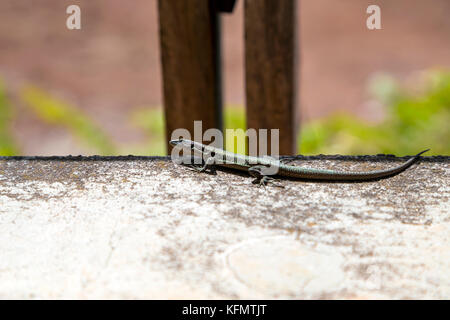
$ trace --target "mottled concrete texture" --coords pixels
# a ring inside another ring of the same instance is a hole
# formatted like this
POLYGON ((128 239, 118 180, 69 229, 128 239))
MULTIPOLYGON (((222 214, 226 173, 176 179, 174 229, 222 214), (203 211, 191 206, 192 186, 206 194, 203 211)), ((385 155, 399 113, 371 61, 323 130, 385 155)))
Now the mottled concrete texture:
MULTIPOLYGON (((262 188, 252 185, 250 177, 220 171, 216 176, 198 173, 176 165, 164 158, 0 158, 0 298, 187 298, 194 299, 237 298, 337 298, 450 299, 450 157, 425 157, 406 171, 392 178, 373 182, 355 183, 320 183, 284 180, 285 189, 273 187, 262 188)), ((369 157, 328 157, 299 158, 295 164, 314 167, 365 170, 389 167, 406 160, 387 156, 369 157)))

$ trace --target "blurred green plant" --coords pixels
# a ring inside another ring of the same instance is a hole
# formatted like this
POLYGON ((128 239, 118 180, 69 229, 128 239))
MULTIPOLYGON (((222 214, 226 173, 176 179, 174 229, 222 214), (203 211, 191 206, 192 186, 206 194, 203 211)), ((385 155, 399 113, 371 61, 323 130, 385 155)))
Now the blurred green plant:
POLYGON ((228 151, 241 154, 247 154, 247 144, 245 132, 246 130, 246 125, 245 110, 242 106, 236 105, 227 105, 224 109, 224 118, 225 140, 225 149, 228 151))
POLYGON ((164 115, 161 108, 152 108, 146 107, 144 108, 140 108, 133 112, 131 116, 132 124, 144 131, 147 137, 147 141, 142 145, 134 146, 131 151, 128 147, 128 153, 139 155, 162 155, 166 154, 166 148, 164 120, 164 115))
POLYGON ((4 89, 3 81, 0 80, 0 156, 11 156, 15 155, 19 153, 18 149, 10 132, 10 124, 12 120, 13 116, 12 114, 13 110, 11 103, 7 97, 5 87, 4 89))
MULTIPOLYGON (((450 72, 440 71, 431 71, 425 73, 423 77, 414 79, 419 82, 419 90, 408 90, 392 77, 387 75, 377 75, 369 84, 369 91, 379 103, 380 107, 385 111, 385 117, 379 124, 363 120, 349 113, 336 113, 327 117, 303 124, 299 137, 298 150, 303 154, 331 154, 335 153, 346 154, 367 154, 388 153, 398 155, 411 155, 428 148, 432 148, 429 154, 450 154, 450 72)), ((146 148, 154 151, 150 154, 161 154, 165 145, 163 132, 164 128, 161 109, 144 109, 135 114, 135 123, 148 132, 154 142, 146 148)), ((224 129, 241 129, 245 131, 246 126, 245 117, 245 110, 243 106, 233 105, 227 105, 224 111, 224 129)), ((226 133, 225 140, 225 146, 227 150, 240 153, 245 153, 245 147, 242 143, 244 133, 238 131, 235 136, 226 133)))
POLYGON ((68 130, 84 144, 92 148, 97 152, 103 155, 112 155, 116 154, 116 149, 113 143, 107 135, 86 115, 80 110, 70 105, 51 96, 47 93, 35 87, 30 86, 23 89, 22 98, 38 117, 42 121, 50 125, 61 126, 68 130))
MULTIPOLYGON (((143 144, 127 148, 127 153, 131 152, 132 154, 141 155, 161 155, 166 153, 166 145, 164 127, 164 115, 161 107, 144 107, 134 111, 131 116, 131 123, 136 127, 144 131, 147 137, 147 141, 143 144)), ((224 127, 230 129, 239 129, 246 130, 244 110, 241 106, 229 105, 224 109, 224 127)), ((230 134, 226 139, 226 149, 235 152, 244 152, 243 147, 238 144, 232 145, 232 137, 230 134)), ((243 135, 238 132, 235 141, 239 142, 243 135)))
MULTIPOLYGON (((413 154, 424 149, 431 148, 430 154, 450 154, 450 71, 429 71, 419 78, 419 85, 413 90, 406 88, 389 75, 377 75, 369 85, 369 90, 385 112, 385 118, 379 123, 369 122, 347 113, 337 113, 327 117, 303 124, 299 137, 299 151, 303 154, 333 153, 348 154, 363 154, 390 153, 398 155, 413 154)), ((162 108, 139 108, 130 115, 132 124, 146 133, 146 142, 136 145, 116 146, 109 138, 88 116, 78 109, 52 97, 38 88, 28 87, 22 91, 22 98, 40 119, 50 125, 61 126, 67 129, 83 143, 102 155, 116 155, 118 150, 123 154, 158 155, 166 154, 166 145, 164 127, 164 117, 162 108)), ((245 147, 242 143, 246 126, 244 106, 227 105, 224 111, 224 129, 243 129, 234 135, 225 134, 225 146, 227 150, 245 154, 245 147)), ((0 155, 17 155, 18 150, 9 132, 9 127, 12 117, 12 108, 0 81, 0 155)))
POLYGON ((375 124, 367 122, 352 115, 342 113, 333 115, 304 125, 299 138, 299 149, 302 154, 332 153, 351 154, 389 153, 397 155, 414 154, 424 149, 431 148, 429 154, 450 154, 450 72, 442 71, 428 71, 420 80, 421 84, 416 91, 404 88, 392 78, 386 75, 381 75, 375 78, 369 85, 369 89, 378 101, 384 106, 386 115, 382 122, 375 124))
POLYGON ((231 104, 226 106, 224 109, 224 128, 231 129, 241 129, 246 130, 245 110, 243 106, 231 104))

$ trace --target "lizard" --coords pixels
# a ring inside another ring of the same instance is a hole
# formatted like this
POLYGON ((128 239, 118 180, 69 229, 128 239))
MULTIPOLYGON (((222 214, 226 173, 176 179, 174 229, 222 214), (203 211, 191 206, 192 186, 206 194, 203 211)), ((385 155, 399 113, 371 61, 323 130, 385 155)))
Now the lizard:
MULTIPOLYGON (((177 146, 201 155, 202 166, 199 168, 191 165, 195 156, 190 157, 188 165, 200 172, 204 172, 208 171, 215 175, 217 166, 230 168, 248 172, 249 175, 255 178, 251 183, 265 186, 270 181, 274 180, 273 176, 297 179, 317 180, 328 181, 366 181, 375 180, 392 176, 401 172, 410 166, 420 158, 420 155, 430 150, 428 149, 423 151, 412 157, 404 163, 398 166, 388 169, 363 172, 338 171, 300 167, 286 164, 283 160, 279 160, 271 157, 257 157, 238 154, 187 139, 169 140, 169 143, 173 146, 177 146), (268 171, 270 166, 277 168, 276 174, 268 171)), ((282 186, 275 183, 276 186, 282 186)))

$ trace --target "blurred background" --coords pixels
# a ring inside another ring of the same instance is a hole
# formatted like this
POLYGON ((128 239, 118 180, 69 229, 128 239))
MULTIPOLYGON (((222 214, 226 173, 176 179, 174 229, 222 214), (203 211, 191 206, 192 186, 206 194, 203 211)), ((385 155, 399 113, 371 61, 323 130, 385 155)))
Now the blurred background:
MULTIPOLYGON (((121 0, 1 0, 0 5, 0 155, 78 155, 104 154, 164 155, 165 150, 157 8, 157 0, 135 0, 128 2, 121 0), (66 25, 66 7, 74 3, 81 7, 81 30, 67 30, 66 25)), ((298 151, 303 154, 363 154, 390 153, 398 155, 413 154, 430 147, 430 154, 450 155, 450 0, 373 0, 303 0, 298 7, 299 27, 299 118, 300 124, 298 151), (382 30, 367 30, 366 25, 366 8, 371 4, 380 5, 382 30)), ((239 0, 233 14, 223 14, 223 49, 225 128, 245 128, 244 107, 245 103, 243 47, 243 1, 239 0)))

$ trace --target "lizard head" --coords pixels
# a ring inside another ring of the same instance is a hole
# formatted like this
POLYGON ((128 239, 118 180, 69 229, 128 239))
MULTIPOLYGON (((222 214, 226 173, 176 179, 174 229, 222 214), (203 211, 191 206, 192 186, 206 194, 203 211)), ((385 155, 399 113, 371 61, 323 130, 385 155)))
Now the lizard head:
POLYGON ((174 140, 170 140, 169 143, 173 146, 179 146, 184 149, 190 149, 196 151, 203 152, 205 147, 205 146, 200 143, 188 139, 184 139, 180 138, 181 139, 174 140))

